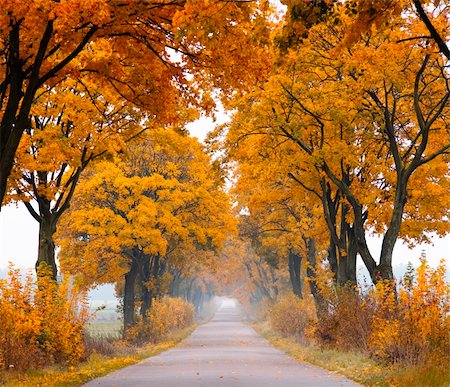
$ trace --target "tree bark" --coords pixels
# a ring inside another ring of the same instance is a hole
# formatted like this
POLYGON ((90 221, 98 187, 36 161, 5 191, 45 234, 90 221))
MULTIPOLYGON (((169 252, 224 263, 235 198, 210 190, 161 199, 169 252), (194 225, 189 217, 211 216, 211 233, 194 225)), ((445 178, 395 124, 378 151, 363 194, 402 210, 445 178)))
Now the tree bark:
POLYGON ((50 274, 53 280, 57 280, 57 268, 56 264, 54 235, 56 231, 56 227, 57 219, 50 209, 51 203, 49 199, 40 198, 39 203, 39 214, 35 214, 35 218, 39 223, 39 232, 38 255, 37 261, 35 267, 37 274, 39 274, 39 270, 45 266, 50 270, 50 274))
POLYGON ((302 257, 294 252, 290 249, 288 254, 290 282, 291 282, 292 288, 293 293, 300 298, 303 298, 302 290, 301 273, 301 267, 302 257))
POLYGON ((39 237, 38 258, 35 266, 37 274, 44 265, 51 270, 51 276, 53 280, 57 280, 57 269, 55 255, 55 248, 54 235, 56 231, 56 224, 50 219, 44 217, 41 220, 39 226, 39 237))
MULTIPOLYGON (((140 313, 143 320, 146 321, 147 319, 147 313, 151 306, 152 296, 152 290, 150 290, 148 286, 148 282, 150 279, 150 259, 147 255, 143 254, 142 255, 143 262, 141 262, 140 284, 141 288, 141 306, 140 313)), ((151 258, 153 264, 154 257, 151 258)))
POLYGON ((307 275, 308 281, 310 288, 311 293, 313 297, 316 308, 317 315, 319 319, 326 314, 327 310, 326 301, 320 292, 320 290, 316 280, 316 270, 317 266, 316 257, 317 252, 316 251, 315 242, 313 239, 304 237, 308 253, 307 256, 308 261, 307 270, 307 275))
POLYGON ((135 326, 135 290, 136 278, 138 274, 138 266, 134 258, 131 263, 129 272, 125 276, 124 299, 123 311, 124 315, 124 335, 130 327, 135 326))
POLYGON ((356 239, 353 227, 348 226, 347 234, 348 238, 347 243, 347 267, 346 269, 347 281, 352 284, 357 284, 356 273, 357 251, 356 239))

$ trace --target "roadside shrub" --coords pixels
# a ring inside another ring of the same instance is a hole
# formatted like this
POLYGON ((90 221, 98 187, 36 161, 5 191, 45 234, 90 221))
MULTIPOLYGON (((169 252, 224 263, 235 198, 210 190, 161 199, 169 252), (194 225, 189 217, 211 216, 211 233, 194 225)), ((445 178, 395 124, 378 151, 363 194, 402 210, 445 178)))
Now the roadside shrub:
POLYGON ((294 336, 303 341, 307 330, 313 323, 315 320, 315 312, 314 303, 311 297, 307 297, 302 300, 293 294, 286 294, 274 303, 274 304, 269 311, 269 321, 272 328, 283 336, 294 336))
POLYGON ((328 311, 321 316, 316 325, 314 331, 314 335, 318 340, 322 344, 346 350, 357 350, 363 352, 368 352, 373 312, 371 299, 358 292, 355 287, 350 286, 338 289, 332 294, 328 295, 327 301, 328 311))
POLYGON ((370 351, 376 357, 389 362, 401 362, 414 365, 430 362, 443 362, 448 365, 450 361, 450 285, 445 279, 446 272, 444 262, 434 271, 423 258, 421 264, 417 269, 415 275, 410 274, 404 278, 402 285, 396 294, 390 283, 382 282, 376 285, 376 290, 369 295, 373 299, 374 309, 374 315, 370 340, 370 351))
POLYGON ((95 353, 106 356, 111 357, 115 355, 119 352, 118 349, 117 344, 119 340, 116 335, 94 335, 87 333, 84 340, 85 352, 88 358, 92 353, 95 353))
POLYGON ((353 288, 342 288, 327 292, 326 296, 327 308, 316 324, 314 334, 319 343, 340 349, 362 351, 384 362, 393 363, 399 362, 409 365, 424 365, 431 362, 450 362, 450 285, 445 279, 446 272, 444 262, 436 269, 431 269, 424 258, 416 270, 411 269, 399 284, 388 281, 381 281, 373 288, 366 292, 353 288))
POLYGON ((58 363, 73 364, 81 360, 84 354, 84 327, 88 317, 85 299, 84 295, 80 295, 71 288, 67 279, 59 285, 43 272, 36 280, 29 271, 23 280, 19 270, 10 265, 8 274, 8 278, 0 281, 0 369, 16 368, 20 370, 58 363))
POLYGON ((133 327, 127 331, 127 339, 135 343, 141 344, 147 342, 157 343, 165 339, 170 332, 177 329, 181 329, 187 327, 193 323, 194 313, 193 305, 180 298, 162 298, 153 300, 152 305, 148 312, 146 320, 141 320, 133 327))

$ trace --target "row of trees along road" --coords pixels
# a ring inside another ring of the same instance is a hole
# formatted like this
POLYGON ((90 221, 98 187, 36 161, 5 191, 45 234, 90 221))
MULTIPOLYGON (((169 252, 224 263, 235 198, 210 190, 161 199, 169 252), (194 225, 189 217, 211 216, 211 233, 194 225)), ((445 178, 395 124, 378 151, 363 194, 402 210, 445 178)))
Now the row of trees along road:
POLYGON ((267 8, 258 2, 222 1, 160 1, 152 2, 130 1, 34 1, 30 4, 8 0, 0 3, 0 18, 2 25, 0 82, 0 203, 23 200, 31 215, 40 223, 38 264, 44 262, 52 268, 54 279, 57 275, 54 235, 61 216, 68 209, 82 172, 93 160, 124 150, 129 142, 145 130, 170 126, 182 126, 198 116, 198 111, 210 112, 214 105, 209 92, 219 88, 224 101, 233 93, 262 76, 267 69, 267 55, 262 55, 268 30, 264 17, 267 8))
POLYGON ((128 147, 126 157, 100 162, 88 171, 82 180, 69 212, 63 218, 58 238, 61 249, 60 260, 63 271, 71 274, 85 286, 104 283, 119 283, 125 278, 123 290, 125 328, 134 325, 135 291, 139 289, 141 305, 140 313, 144 320, 154 297, 170 292, 177 296, 180 277, 193 273, 192 267, 202 268, 205 276, 212 263, 208 252, 221 246, 227 234, 233 231, 234 220, 229 211, 228 197, 220 188, 220 178, 197 141, 172 129, 150 130, 139 142, 128 147))
POLYGON ((300 296, 299 267, 306 260, 310 287, 319 306, 321 302, 314 279, 316 263, 324 259, 337 284, 356 283, 356 258, 360 256, 373 282, 393 278, 392 266, 394 245, 399 238, 411 244, 427 241, 427 231, 445 235, 449 230, 449 164, 450 134, 448 122, 450 90, 447 46, 442 44, 448 33, 448 3, 444 1, 427 2, 339 1, 286 1, 287 9, 286 21, 275 37, 273 72, 260 87, 234 101, 235 113, 230 124, 218 128, 210 139, 214 147, 228 149, 222 161, 234 170, 237 181, 234 191, 241 212, 242 234, 249 237, 256 249, 276 268, 281 261, 289 269, 293 291, 300 296), (369 234, 381 235, 383 242, 379 257, 369 250, 367 238, 369 234))
POLYGON ((225 248, 245 254, 243 263, 230 262, 230 268, 243 268, 254 285, 256 299, 263 294, 276 298, 273 269, 281 260, 289 272, 293 290, 300 297, 304 291, 300 280, 304 261, 310 288, 320 312, 321 302, 314 277, 321 260, 325 259, 338 285, 356 282, 356 258, 360 255, 373 281, 392 278, 392 253, 399 237, 411 243, 425 241, 427 230, 443 235, 449 231, 448 172, 450 141, 448 118, 450 91, 448 76, 448 1, 385 1, 285 0, 286 15, 276 14, 267 1, 198 0, 124 1, 68 1, 40 0, 26 4, 20 1, 0 0, 0 57, 0 204, 23 201, 40 226, 38 263, 47 263, 56 279, 55 234, 61 249, 61 266, 84 286, 108 282, 123 283, 126 328, 134 323, 135 300, 139 298, 143 318, 154 296, 165 292, 199 294, 202 287, 208 294, 218 265, 211 253, 225 241, 227 230, 233 229, 226 198, 220 189, 223 182, 198 144, 186 137, 182 128, 202 111, 209 114, 215 106, 211 94, 218 90, 225 107, 234 110, 232 122, 211 135, 211 150, 224 150, 224 166, 233 166, 237 183, 232 192, 240 220, 239 233, 245 242, 228 237, 225 248), (383 245, 379 258, 368 249, 367 238, 369 232, 383 236, 383 245))

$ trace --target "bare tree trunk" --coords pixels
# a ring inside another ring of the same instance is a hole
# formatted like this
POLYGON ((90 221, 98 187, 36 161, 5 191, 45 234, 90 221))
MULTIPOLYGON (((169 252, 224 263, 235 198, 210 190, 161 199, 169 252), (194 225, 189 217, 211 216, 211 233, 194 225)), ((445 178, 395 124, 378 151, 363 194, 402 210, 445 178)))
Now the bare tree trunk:
POLYGON ((293 293, 300 298, 303 298, 302 290, 301 273, 301 267, 302 257, 294 252, 290 249, 288 254, 290 282, 291 282, 293 293))
POLYGON ((318 318, 326 314, 327 310, 326 301, 320 292, 320 290, 316 280, 316 270, 317 266, 316 257, 317 252, 316 251, 315 242, 312 238, 304 238, 308 252, 307 259, 308 259, 307 274, 308 281, 310 288, 311 293, 313 296, 316 308, 318 318))
POLYGON ((125 276, 124 299, 123 309, 124 317, 124 335, 127 330, 135 324, 135 290, 136 278, 138 274, 138 266, 134 259, 133 259, 131 263, 129 272, 125 276))

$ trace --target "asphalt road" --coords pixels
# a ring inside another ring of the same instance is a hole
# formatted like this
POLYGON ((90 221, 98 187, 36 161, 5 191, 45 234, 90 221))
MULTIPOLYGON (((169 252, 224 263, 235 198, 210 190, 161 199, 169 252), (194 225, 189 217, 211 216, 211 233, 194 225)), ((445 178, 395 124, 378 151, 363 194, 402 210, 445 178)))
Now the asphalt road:
POLYGON ((357 386, 357 384, 337 375, 307 364, 296 361, 274 347, 249 327, 242 323, 238 308, 229 301, 221 306, 212 320, 196 329, 189 337, 176 347, 132 366, 127 367, 101 378, 96 379, 84 385, 89 387, 100 386, 120 387, 124 386, 137 387, 144 386, 167 387, 220 386, 265 387, 321 386, 326 387, 349 386, 357 386))

